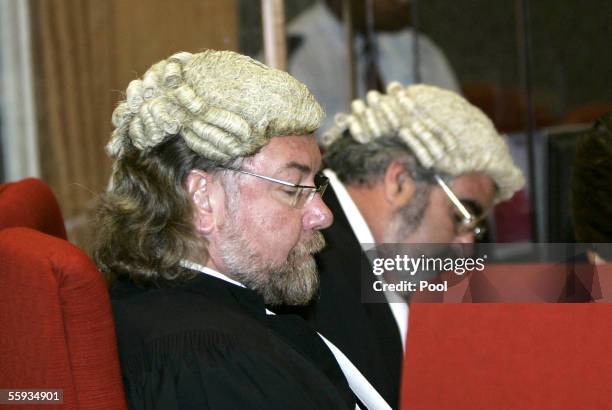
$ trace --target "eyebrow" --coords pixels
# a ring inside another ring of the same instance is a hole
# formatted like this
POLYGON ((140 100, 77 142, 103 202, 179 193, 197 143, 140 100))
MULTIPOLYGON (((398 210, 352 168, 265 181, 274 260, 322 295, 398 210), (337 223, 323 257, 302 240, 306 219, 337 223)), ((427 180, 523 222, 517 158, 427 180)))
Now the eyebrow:
POLYGON ((307 174, 311 173, 312 169, 307 165, 298 162, 292 161, 284 165, 283 169, 296 169, 302 173, 303 174, 307 174))

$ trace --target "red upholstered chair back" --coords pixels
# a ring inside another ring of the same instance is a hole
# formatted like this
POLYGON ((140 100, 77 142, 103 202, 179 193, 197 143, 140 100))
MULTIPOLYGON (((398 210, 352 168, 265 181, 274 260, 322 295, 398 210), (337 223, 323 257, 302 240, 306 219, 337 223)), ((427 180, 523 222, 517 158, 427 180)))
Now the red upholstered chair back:
POLYGON ((55 236, 65 239, 67 238, 64 222, 59 206, 51 190, 43 181, 33 178, 28 178, 16 182, 0 184, 0 229, 19 226, 28 227, 55 236))
MULTIPOLYGON (((91 260, 80 250, 66 241, 26 228, 10 228, 0 230, 0 347, 0 389, 63 389, 63 406, 44 405, 44 409, 126 409, 118 358, 112 313, 105 283, 91 260)), ((20 405, 20 409, 41 407, 20 405)))
POLYGON ((607 303, 573 304, 448 304, 411 304, 404 377, 403 409, 461 410, 468 409, 599 409, 610 408, 612 404, 612 304, 607 303))

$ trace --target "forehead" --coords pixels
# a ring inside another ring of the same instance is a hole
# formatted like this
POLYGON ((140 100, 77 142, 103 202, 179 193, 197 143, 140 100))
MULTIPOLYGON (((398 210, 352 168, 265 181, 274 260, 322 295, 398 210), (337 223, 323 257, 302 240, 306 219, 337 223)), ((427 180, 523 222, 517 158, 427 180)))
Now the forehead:
POLYGON ((486 209, 492 205, 496 189, 492 178, 481 172, 475 172, 462 175, 454 178, 451 187, 452 190, 459 199, 467 199, 475 201, 486 209))
POLYGON ((286 166, 292 163, 304 165, 315 171, 320 167, 321 159, 320 151, 315 138, 312 134, 307 135, 295 136, 283 136, 271 138, 269 143, 260 150, 250 161, 253 167, 262 170, 264 169, 273 171, 286 166))

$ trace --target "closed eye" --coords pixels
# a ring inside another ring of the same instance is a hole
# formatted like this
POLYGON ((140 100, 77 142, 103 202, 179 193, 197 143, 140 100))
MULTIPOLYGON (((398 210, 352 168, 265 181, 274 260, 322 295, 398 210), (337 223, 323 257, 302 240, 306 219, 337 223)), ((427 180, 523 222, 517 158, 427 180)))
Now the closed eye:
POLYGON ((295 195, 299 188, 291 187, 287 187, 281 189, 283 193, 287 194, 288 195, 295 195))

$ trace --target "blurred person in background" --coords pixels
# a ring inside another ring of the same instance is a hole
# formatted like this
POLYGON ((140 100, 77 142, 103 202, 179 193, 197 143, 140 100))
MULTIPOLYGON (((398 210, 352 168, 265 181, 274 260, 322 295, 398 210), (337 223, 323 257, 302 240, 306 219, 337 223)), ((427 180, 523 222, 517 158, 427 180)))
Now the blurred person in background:
MULTIPOLYGON (((459 92, 459 85, 452 69, 444 54, 436 44, 423 33, 417 33, 410 27, 411 15, 411 4, 409 0, 372 0, 373 32, 368 31, 367 16, 368 0, 350 0, 354 38, 357 96, 363 98, 367 90, 374 89, 382 91, 383 85, 395 80, 405 84, 420 82, 459 92), (414 44, 418 37, 419 73, 415 73, 414 44)), ((328 129, 333 121, 333 115, 347 110, 351 98, 349 85, 350 69, 342 17, 343 0, 319 0, 300 15, 287 27, 288 43, 288 71, 308 86, 328 114, 321 128, 328 129)))
POLYGON ((370 90, 366 100, 354 100, 350 113, 336 115, 335 123, 321 138, 327 150, 323 158, 324 172, 331 182, 325 202, 334 213, 334 224, 323 232, 327 246, 316 258, 321 280, 320 295, 304 308, 292 309, 306 318, 321 332, 342 349, 392 406, 399 405, 402 359, 405 348, 409 310, 406 298, 387 292, 381 303, 365 303, 362 298, 362 266, 370 266, 364 248, 372 244, 471 243, 483 232, 485 219, 494 205, 511 197, 525 183, 522 174, 512 160, 506 142, 483 113, 456 93, 427 85, 404 86, 393 82, 384 94, 370 90))

